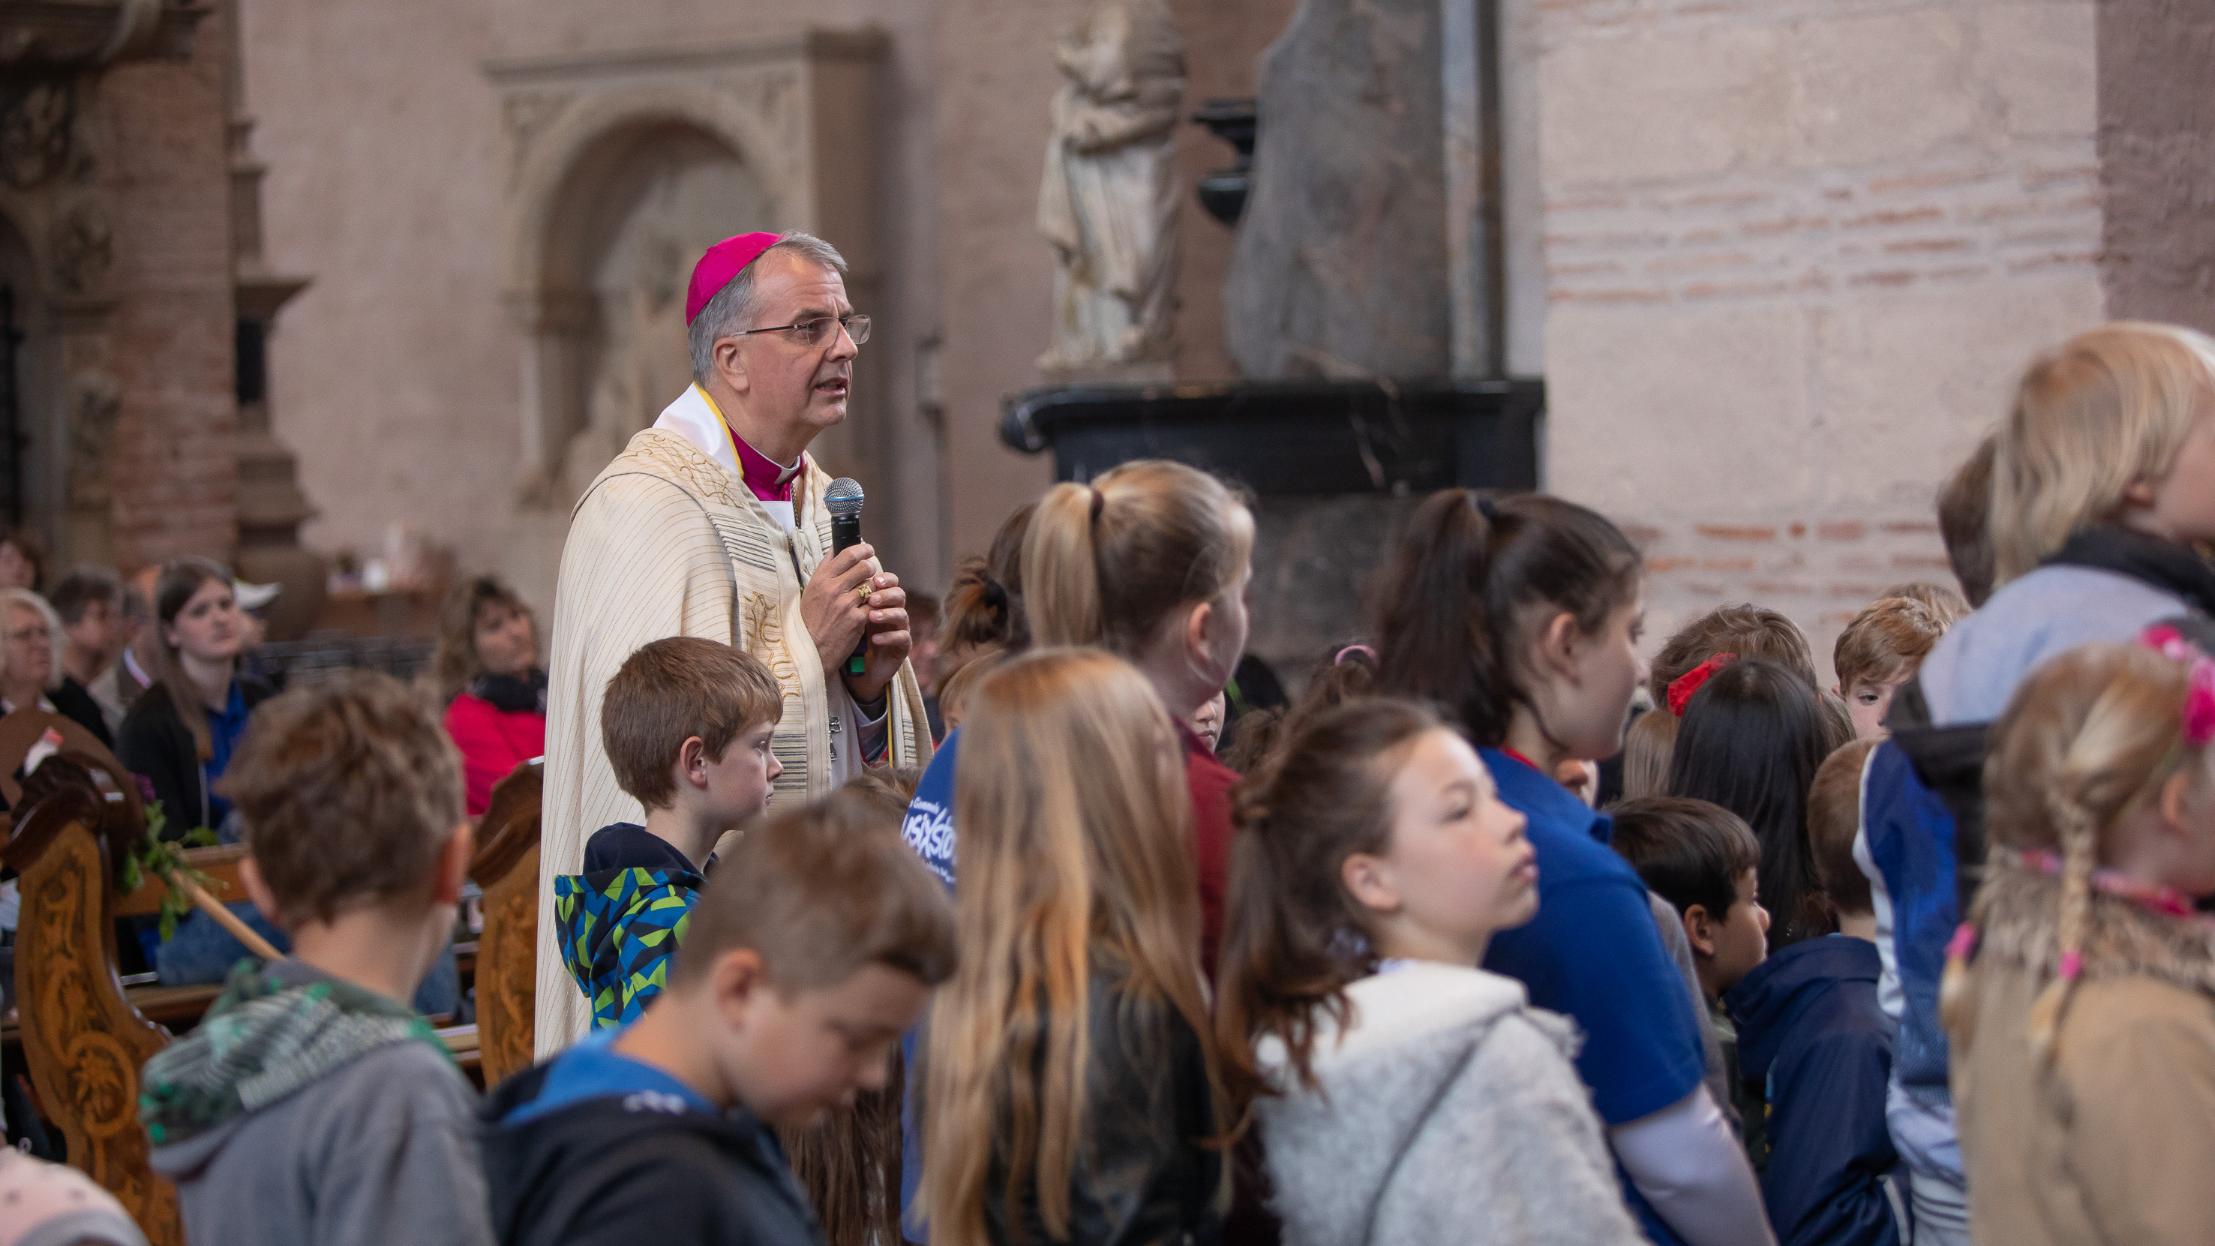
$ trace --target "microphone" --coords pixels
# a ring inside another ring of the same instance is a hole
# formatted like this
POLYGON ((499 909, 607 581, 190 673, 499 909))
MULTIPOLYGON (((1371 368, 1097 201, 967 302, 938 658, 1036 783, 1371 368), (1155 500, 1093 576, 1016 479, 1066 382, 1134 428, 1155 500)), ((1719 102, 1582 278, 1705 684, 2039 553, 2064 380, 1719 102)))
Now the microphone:
MULTIPOLYGON (((860 517, 865 501, 864 489, 855 479, 840 476, 831 482, 824 494, 824 503, 832 518, 831 528, 834 555, 862 542, 860 517)), ((866 635, 846 664, 846 674, 861 675, 865 668, 865 655, 868 642, 866 635)))

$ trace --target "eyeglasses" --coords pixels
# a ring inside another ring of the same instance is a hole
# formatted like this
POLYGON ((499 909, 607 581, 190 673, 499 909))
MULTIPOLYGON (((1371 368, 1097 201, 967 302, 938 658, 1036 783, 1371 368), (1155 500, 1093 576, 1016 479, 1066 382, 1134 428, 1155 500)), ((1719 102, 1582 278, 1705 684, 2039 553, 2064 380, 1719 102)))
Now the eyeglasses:
POLYGON ((819 345, 832 336, 834 326, 842 327, 857 347, 869 339, 871 331, 871 317, 865 314, 850 313, 841 317, 819 317, 787 325, 766 327, 739 331, 731 336, 743 336, 768 333, 786 333, 797 344, 807 348, 819 345))

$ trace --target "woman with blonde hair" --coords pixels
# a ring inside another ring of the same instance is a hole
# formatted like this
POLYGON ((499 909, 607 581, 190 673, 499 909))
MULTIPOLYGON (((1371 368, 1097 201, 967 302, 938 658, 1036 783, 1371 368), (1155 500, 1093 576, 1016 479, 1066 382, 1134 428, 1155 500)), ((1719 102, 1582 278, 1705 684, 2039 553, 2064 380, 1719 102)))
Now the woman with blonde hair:
POLYGON ((62 624, 55 610, 43 597, 25 588, 0 588, 0 715, 23 708, 36 708, 66 717, 89 730, 103 745, 113 747, 113 739, 96 704, 78 688, 65 691, 66 672, 61 657, 62 624))
POLYGON ((1977 1197, 1975 1241, 2023 1246, 2066 1243, 2180 1243, 2205 1241, 2208 1227, 2199 1179, 2215 1146, 2215 927, 2196 908, 2215 888, 2215 665, 2175 628, 2156 628, 2140 645, 2095 645, 2068 653, 2030 677, 1995 730, 1985 787, 1993 847, 1988 870, 1948 965, 1942 1006, 1950 1033, 1962 1148, 1977 1197))
POLYGON ((1178 732, 1144 675, 1099 650, 1062 649, 1015 658, 977 689, 966 725, 962 779, 955 801, 962 834, 957 926, 964 954, 954 979, 940 990, 930 1018, 922 1099, 927 1166, 916 1211, 935 1243, 1111 1243, 1211 1241, 1219 1231, 1227 1188, 1218 1136, 1223 1097, 1197 961, 1198 910, 1186 842, 1190 824, 1178 732))
POLYGON ((444 727, 464 759, 466 813, 476 818, 489 807, 492 788, 519 765, 545 753, 548 678, 540 654, 535 617, 514 590, 496 576, 474 577, 451 591, 443 608, 434 666, 440 694, 445 701, 444 727))
POLYGON ((1994 437, 1989 534, 1998 588, 1981 607, 1952 627, 1896 695, 1886 721, 1893 738, 1872 756, 1864 781, 1863 827, 1856 846, 1880 914, 1890 914, 1881 995, 1902 1002, 1889 1119, 1908 1177, 1919 1241, 1967 1242, 1966 1188, 1948 1078, 1947 1037, 1937 1018, 1937 968, 1984 862, 1985 733, 2026 679, 2056 656, 2085 644, 2128 640, 2153 623, 2192 612, 2215 615, 2215 576, 2205 552, 2215 533, 2215 339, 2179 326, 2120 321, 2083 333, 2032 360, 1994 437))

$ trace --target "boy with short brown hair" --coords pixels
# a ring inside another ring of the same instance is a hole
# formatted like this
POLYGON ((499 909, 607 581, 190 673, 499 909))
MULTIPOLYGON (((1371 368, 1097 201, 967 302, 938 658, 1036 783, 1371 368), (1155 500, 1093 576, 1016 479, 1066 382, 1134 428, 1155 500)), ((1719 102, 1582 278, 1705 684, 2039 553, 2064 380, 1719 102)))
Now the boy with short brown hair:
POLYGON ((591 1005, 596 1030, 636 1020, 644 1004, 665 985, 669 956, 685 936, 693 903, 703 885, 718 838, 764 812, 783 766, 772 750, 772 734, 781 717, 782 694, 773 675, 760 661, 724 643, 693 637, 675 637, 649 643, 632 654, 607 684, 602 714, 603 743, 617 782, 645 808, 645 824, 613 823, 587 840, 582 872, 554 879, 555 911, 564 963, 591 1005))
POLYGON ((256 1244, 490 1243, 484 1187, 471 1133, 473 1094, 438 1035, 405 1004, 448 943, 471 851, 458 758, 431 707, 390 676, 358 672, 287 693, 259 706, 222 783, 243 823, 248 858, 241 871, 251 898, 291 937, 292 955, 269 965, 241 964, 199 1027, 147 1063, 139 1108, 153 1145, 153 1168, 177 1184, 187 1233, 193 1241, 256 1244))
POLYGON ((1835 692, 1846 704, 1857 738, 1876 738, 1885 734, 1883 723, 1896 690, 1911 678, 1945 631, 1945 625, 1926 605, 1901 595, 1879 599, 1863 609, 1842 631, 1834 647, 1835 692))
POLYGON ((510 1246, 812 1245, 821 1241, 815 1218, 776 1144, 771 1128, 801 1129, 861 1091, 884 1087, 893 1050, 955 965, 954 915, 943 886, 899 837, 897 812, 866 792, 840 791, 816 805, 775 817, 745 833, 699 898, 667 986, 633 1024, 599 1034, 501 1087, 487 1104, 484 1145, 494 1224, 510 1246))

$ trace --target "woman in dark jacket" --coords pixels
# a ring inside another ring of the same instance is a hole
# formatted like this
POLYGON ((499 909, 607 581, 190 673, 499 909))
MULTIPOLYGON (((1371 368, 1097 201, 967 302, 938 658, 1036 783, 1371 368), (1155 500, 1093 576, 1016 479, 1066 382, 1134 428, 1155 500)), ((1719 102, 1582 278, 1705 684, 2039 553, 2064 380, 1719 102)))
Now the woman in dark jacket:
POLYGON ((144 782, 165 813, 165 835, 174 839, 197 827, 221 830, 230 805, 214 790, 255 706, 270 694, 266 685, 238 676, 238 658, 248 632, 237 603, 232 575, 218 563, 189 557, 165 564, 156 585, 157 648, 153 656, 153 682, 125 716, 118 737, 118 759, 144 782))

